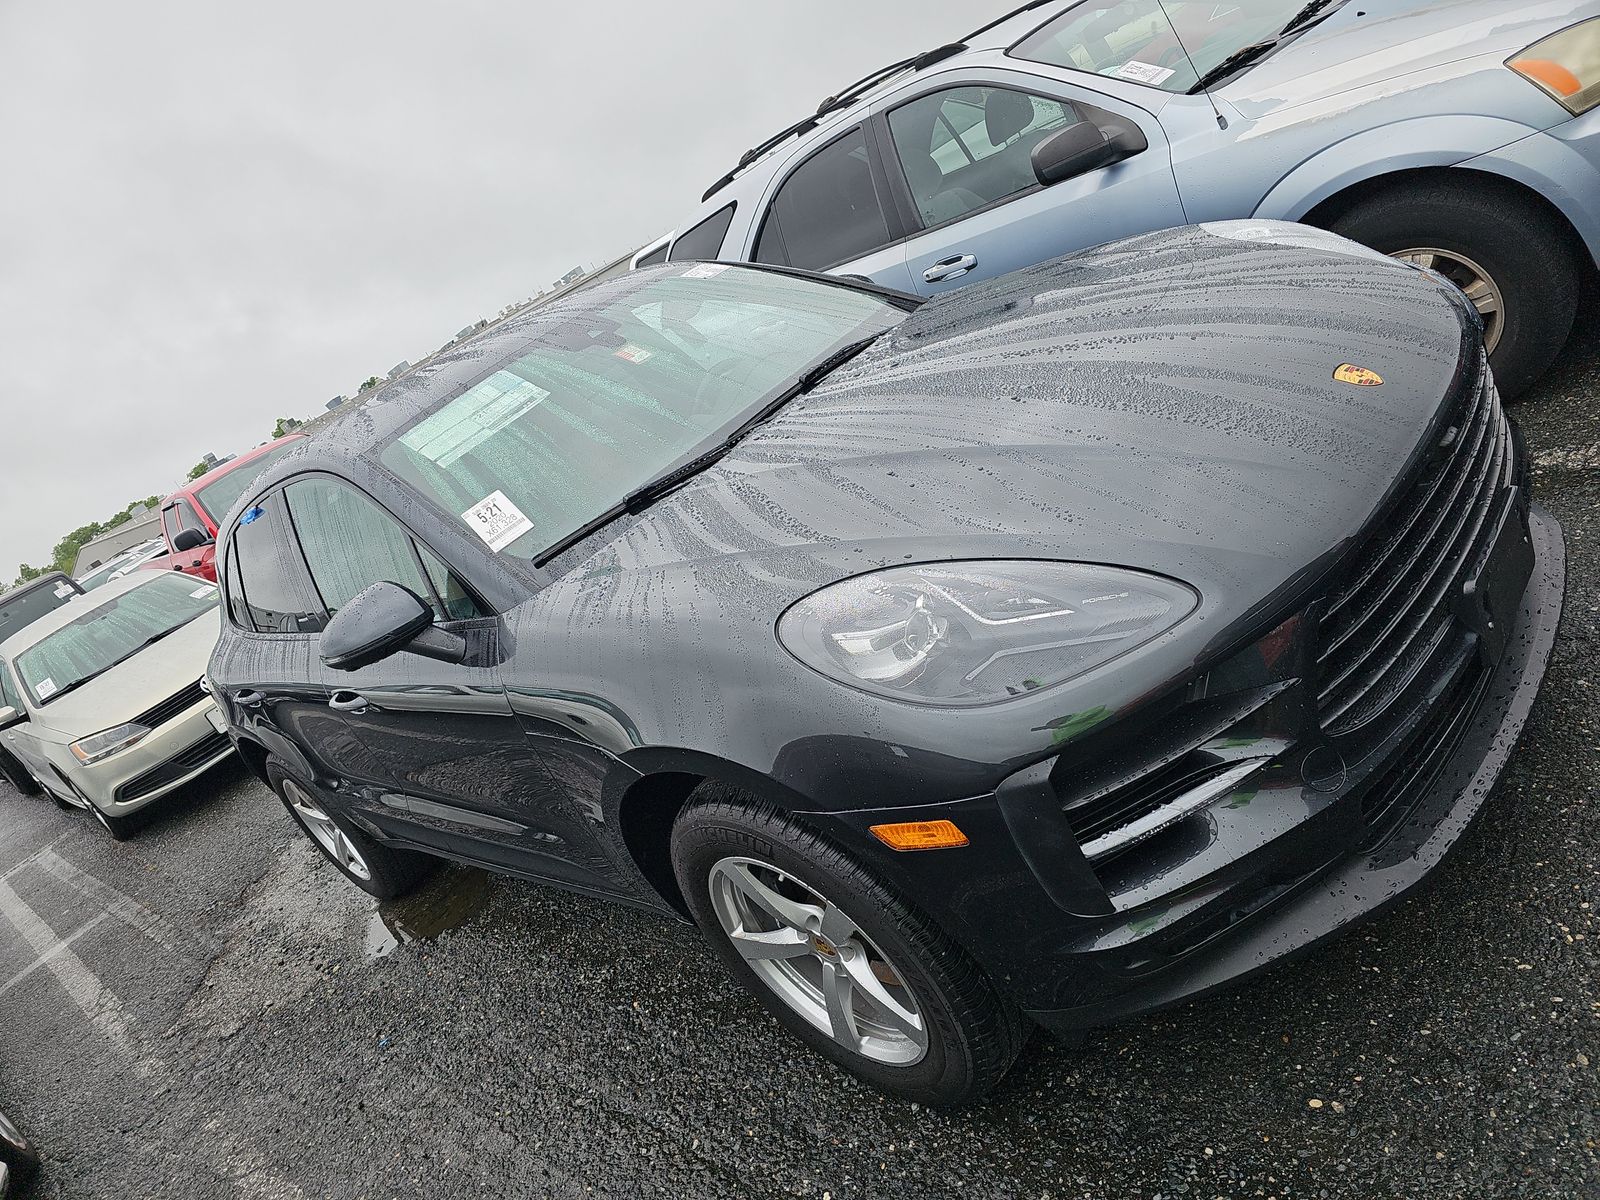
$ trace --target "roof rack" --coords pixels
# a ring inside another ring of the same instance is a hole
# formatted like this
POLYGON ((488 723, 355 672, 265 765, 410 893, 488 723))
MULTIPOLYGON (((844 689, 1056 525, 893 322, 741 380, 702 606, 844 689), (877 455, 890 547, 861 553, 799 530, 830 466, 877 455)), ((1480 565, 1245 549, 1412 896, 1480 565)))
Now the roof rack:
POLYGON ((740 172, 787 139, 801 135, 815 128, 826 115, 852 105, 874 87, 895 75, 907 71, 919 71, 967 50, 970 41, 1021 14, 1049 3, 1054 0, 1030 0, 956 41, 890 64, 871 73, 821 101, 815 112, 744 152, 735 168, 712 184, 702 196, 702 203, 735 180, 740 172))

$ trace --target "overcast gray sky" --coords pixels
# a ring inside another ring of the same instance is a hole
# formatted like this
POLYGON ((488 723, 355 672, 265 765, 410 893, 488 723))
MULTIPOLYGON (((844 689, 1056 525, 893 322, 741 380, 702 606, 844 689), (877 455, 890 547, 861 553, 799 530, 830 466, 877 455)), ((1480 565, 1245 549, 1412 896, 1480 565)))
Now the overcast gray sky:
POLYGON ((546 287, 574 264, 604 261, 675 225, 747 146, 809 111, 823 96, 880 64, 956 37, 1012 6, 1005 0, 613 0, 607 3, 368 2, 0 3, 0 584, 12 580, 19 562, 43 563, 62 534, 152 493, 166 494, 206 451, 232 452, 263 440, 278 415, 304 417, 402 359, 417 359, 467 323, 546 287))

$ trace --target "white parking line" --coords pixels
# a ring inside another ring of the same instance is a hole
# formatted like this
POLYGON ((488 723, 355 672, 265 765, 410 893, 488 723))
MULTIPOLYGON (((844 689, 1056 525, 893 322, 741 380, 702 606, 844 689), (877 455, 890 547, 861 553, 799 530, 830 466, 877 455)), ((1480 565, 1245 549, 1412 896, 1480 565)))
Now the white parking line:
POLYGON ((97 927, 108 919, 108 914, 103 912, 97 914, 72 933, 61 939, 58 944, 50 949, 17 972, 0 987, 0 997, 4 995, 43 966, 49 958, 97 927))
POLYGON ((184 957, 209 959, 213 950, 209 945, 196 945, 200 940, 179 930, 153 911, 56 854, 50 847, 46 846, 32 857, 38 866, 83 895, 99 904, 105 911, 137 929, 169 951, 184 957))

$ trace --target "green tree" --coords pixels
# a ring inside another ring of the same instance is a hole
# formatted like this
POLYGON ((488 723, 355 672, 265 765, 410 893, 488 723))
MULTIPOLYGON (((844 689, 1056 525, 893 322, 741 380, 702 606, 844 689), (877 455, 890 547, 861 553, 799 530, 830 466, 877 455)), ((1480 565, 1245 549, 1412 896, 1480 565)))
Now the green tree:
POLYGON ((290 417, 279 417, 276 422, 272 435, 273 439, 281 438, 299 426, 301 422, 297 419, 290 417))
POLYGON ((187 479, 191 481, 197 479, 204 474, 210 469, 205 461, 203 460, 190 469, 187 475, 187 479))
POLYGON ((359 391, 364 392, 378 385, 380 381, 379 377, 373 375, 360 385, 359 391))
POLYGON ((58 542, 52 554, 52 568, 70 574, 75 563, 79 551, 83 545, 105 531, 109 526, 99 522, 92 522, 74 530, 58 542))
POLYGON ((37 578, 45 574, 48 568, 34 568, 25 563, 19 565, 19 572, 13 586, 17 586, 37 578))

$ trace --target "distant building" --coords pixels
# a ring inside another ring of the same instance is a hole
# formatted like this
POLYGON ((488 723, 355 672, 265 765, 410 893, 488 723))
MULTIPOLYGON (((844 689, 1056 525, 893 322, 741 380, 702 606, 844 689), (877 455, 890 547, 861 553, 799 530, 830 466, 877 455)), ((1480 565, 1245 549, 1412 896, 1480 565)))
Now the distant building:
POLYGON ((393 380, 406 371, 410 369, 411 364, 407 361, 403 360, 391 368, 388 373, 387 378, 393 380))
POLYGON ((573 268, 554 283, 553 287, 558 289, 569 285, 576 282, 584 276, 585 272, 581 265, 573 268))
POLYGON ((332 411, 338 408, 347 402, 347 397, 341 394, 334 397, 326 403, 325 407, 328 411, 332 411))
POLYGON ((83 574, 133 546, 161 536, 160 515, 156 509, 147 509, 132 516, 130 520, 121 524, 81 546, 73 566, 74 576, 83 574))

